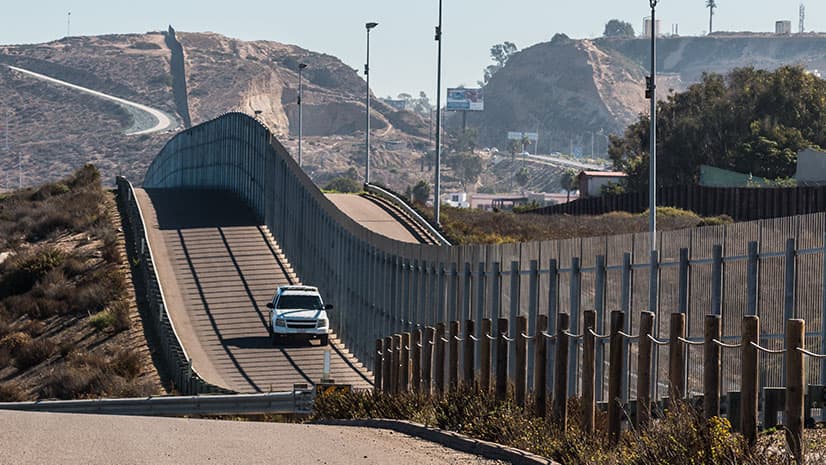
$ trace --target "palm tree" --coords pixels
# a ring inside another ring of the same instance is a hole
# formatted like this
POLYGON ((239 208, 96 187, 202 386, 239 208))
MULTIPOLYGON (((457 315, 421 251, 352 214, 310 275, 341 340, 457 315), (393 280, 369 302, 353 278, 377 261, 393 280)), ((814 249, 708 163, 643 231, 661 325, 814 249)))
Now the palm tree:
POLYGON ((711 34, 713 30, 713 24, 712 20, 713 20, 714 11, 717 7, 716 2, 715 0, 706 0, 706 7, 709 8, 710 12, 709 21, 709 29, 708 33, 711 34))

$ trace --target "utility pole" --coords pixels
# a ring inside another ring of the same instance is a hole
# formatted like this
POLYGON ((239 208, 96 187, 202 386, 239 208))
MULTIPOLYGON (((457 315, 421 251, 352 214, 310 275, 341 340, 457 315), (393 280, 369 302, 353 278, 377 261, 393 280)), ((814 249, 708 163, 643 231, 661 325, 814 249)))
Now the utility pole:
POLYGON ((369 64, 369 59, 370 55, 369 51, 370 37, 370 31, 379 24, 375 22, 369 22, 365 24, 367 35, 367 45, 365 70, 366 86, 366 122, 365 143, 366 159, 365 180, 365 184, 370 184, 370 97, 369 64))
POLYGON ((649 169, 649 230, 650 252, 653 253, 657 251, 656 238, 656 156, 657 151, 656 144, 657 140, 656 135, 657 104, 656 95, 656 21, 655 10, 659 0, 649 0, 651 11, 651 74, 647 81, 646 97, 650 99, 651 104, 650 117, 650 146, 649 169))
MULTIPOLYGON (((4 154, 5 152, 4 161, 4 165, 6 159, 10 159, 9 138, 9 117, 11 110, 7 108, 6 113, 5 123, 4 144, 4 154)), ((7 189, 10 189, 11 184, 9 178, 9 170, 5 170, 5 184, 4 184, 7 189)))
POLYGON ((434 200, 434 219, 436 227, 440 227, 440 178, 441 138, 441 67, 442 35, 442 0, 439 0, 439 18, 435 33, 435 39, 438 43, 437 62, 437 76, 436 109, 437 112, 436 125, 435 179, 434 200))
MULTIPOLYGON (((302 77, 303 71, 308 65, 304 63, 299 63, 299 85, 297 102, 298 106, 298 164, 299 168, 301 167, 302 153, 302 137, 303 127, 302 104, 302 95, 303 91, 302 82, 302 77)), ((368 94, 369 92, 369 86, 368 88, 368 94)))
POLYGON ((67 14, 67 37, 69 37, 71 36, 70 32, 71 24, 71 12, 70 10, 67 14))

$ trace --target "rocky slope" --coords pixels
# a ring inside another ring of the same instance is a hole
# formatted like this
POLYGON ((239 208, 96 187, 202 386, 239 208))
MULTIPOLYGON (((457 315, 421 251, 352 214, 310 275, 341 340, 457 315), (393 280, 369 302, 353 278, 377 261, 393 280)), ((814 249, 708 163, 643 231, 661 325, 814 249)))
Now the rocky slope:
MULTIPOLYGON (((22 161, 24 186, 62 177, 88 161, 98 165, 107 181, 120 173, 140 182, 148 164, 172 134, 160 134, 132 137, 123 134, 131 123, 131 117, 117 105, 29 78, 2 65, 13 65, 156 108, 176 117, 183 128, 189 120, 195 125, 230 111, 261 112, 261 118, 291 151, 297 146, 297 111, 298 63, 308 63, 304 73, 304 165, 319 184, 363 164, 364 82, 353 69, 334 57, 275 42, 245 42, 210 33, 176 33, 170 28, 170 32, 69 38, 45 44, 0 47, 0 88, 12 90, 0 94, 0 107, 8 109, 10 151, 0 158, 0 189, 17 185, 18 158, 22 161), (176 45, 182 46, 183 66, 179 63, 181 54, 176 45)), ((372 105, 373 146, 377 180, 405 186, 416 182, 415 176, 405 174, 400 180, 397 174, 412 172, 426 144, 427 126, 414 114, 397 111, 375 99, 372 105)), ((5 115, 0 115, 0 132, 5 132, 5 115)))
MULTIPOLYGON (((641 113, 648 111, 649 102, 644 98, 645 76, 649 73, 650 41, 643 39, 619 39, 573 40, 558 34, 550 42, 533 45, 512 56, 506 67, 494 76, 485 89, 486 112, 468 115, 468 124, 479 128, 481 142, 486 145, 507 146, 506 131, 540 131, 540 151, 569 151, 571 146, 580 146, 586 154, 590 152, 591 132, 619 133, 641 113)), ((773 69, 786 64, 799 64, 810 70, 826 70, 826 56, 822 52, 826 43, 826 35, 811 34, 788 36, 749 34, 717 34, 707 37, 685 37, 663 38, 658 41, 658 96, 665 99, 669 93, 683 90, 700 79, 705 72, 726 73, 734 68, 750 66, 758 68, 773 69)), ((599 137, 603 151, 606 139, 599 137)))

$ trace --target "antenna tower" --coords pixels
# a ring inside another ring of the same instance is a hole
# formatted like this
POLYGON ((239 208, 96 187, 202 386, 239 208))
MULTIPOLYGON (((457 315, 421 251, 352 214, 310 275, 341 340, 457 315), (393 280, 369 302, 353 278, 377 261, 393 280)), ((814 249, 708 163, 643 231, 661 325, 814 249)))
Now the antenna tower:
POLYGON ((802 33, 801 34, 805 32, 805 14, 806 10, 805 6, 802 2, 800 5, 799 12, 799 33, 802 33))

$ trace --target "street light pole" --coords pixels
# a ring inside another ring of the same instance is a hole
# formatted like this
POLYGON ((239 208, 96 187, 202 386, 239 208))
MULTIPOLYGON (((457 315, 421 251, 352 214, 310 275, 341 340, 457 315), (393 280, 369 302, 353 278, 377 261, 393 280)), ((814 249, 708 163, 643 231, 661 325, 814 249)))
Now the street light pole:
POLYGON ((435 153, 435 178, 434 201, 434 220, 437 227, 440 227, 440 170, 441 148, 441 107, 440 103, 441 99, 441 66, 442 36, 442 0, 439 0, 439 16, 438 25, 435 31, 435 39, 438 43, 437 64, 436 116, 435 153))
POLYGON ((369 70, 370 46, 370 31, 379 24, 375 22, 369 22, 365 24, 367 35, 367 42, 365 71, 366 85, 366 124, 365 143, 366 159, 365 184, 370 184, 370 89, 369 70))
POLYGON ((656 161, 657 149, 656 144, 657 140, 656 133, 657 108, 656 91, 656 14, 655 10, 659 0, 649 0, 651 11, 651 73, 647 85, 647 97, 651 100, 650 121, 650 145, 649 168, 649 235, 650 249, 651 253, 656 252, 657 249, 656 238, 656 161))
POLYGON ((302 138, 303 126, 302 103, 302 95, 303 91, 302 80, 302 72, 308 65, 304 63, 299 63, 299 86, 297 102, 299 115, 298 116, 298 166, 301 167, 302 153, 302 138))

